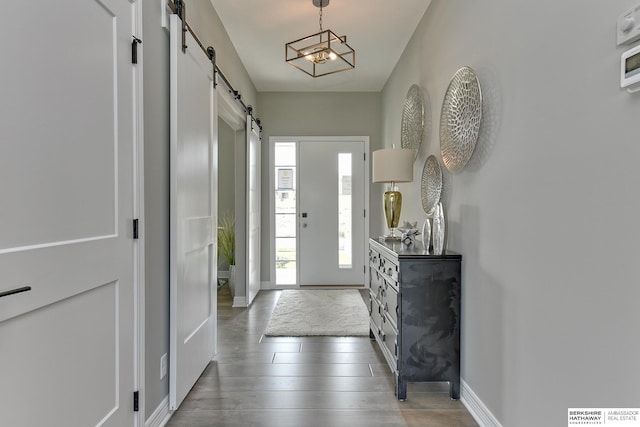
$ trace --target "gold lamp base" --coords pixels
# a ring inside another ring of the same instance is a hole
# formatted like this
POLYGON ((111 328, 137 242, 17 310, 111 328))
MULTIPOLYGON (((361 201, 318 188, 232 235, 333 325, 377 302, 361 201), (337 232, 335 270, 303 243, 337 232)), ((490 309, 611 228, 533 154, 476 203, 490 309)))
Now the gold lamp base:
POLYGON ((395 234, 395 230, 398 226, 399 222, 402 204, 402 194, 398 191, 388 191, 384 193, 384 209, 387 226, 391 234, 381 237, 380 241, 389 242, 400 242, 402 236, 395 234))

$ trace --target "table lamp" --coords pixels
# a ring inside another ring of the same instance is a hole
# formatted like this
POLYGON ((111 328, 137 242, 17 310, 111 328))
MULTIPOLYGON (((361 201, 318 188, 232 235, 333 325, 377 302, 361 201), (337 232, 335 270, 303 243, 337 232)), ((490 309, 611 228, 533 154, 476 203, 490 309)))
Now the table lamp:
POLYGON ((386 242, 400 242, 401 236, 394 233, 399 224, 402 202, 402 195, 398 190, 397 183, 413 181, 413 165, 415 154, 414 149, 393 149, 381 149, 373 152, 372 161, 372 181, 375 183, 391 183, 391 190, 384 192, 384 209, 387 226, 389 229, 389 234, 380 239, 386 242))

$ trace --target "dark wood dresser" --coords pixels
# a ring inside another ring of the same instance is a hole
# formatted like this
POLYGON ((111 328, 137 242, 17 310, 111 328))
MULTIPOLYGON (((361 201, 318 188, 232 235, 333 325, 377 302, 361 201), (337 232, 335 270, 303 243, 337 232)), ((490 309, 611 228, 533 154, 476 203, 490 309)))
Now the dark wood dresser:
POLYGON ((407 382, 448 381, 450 385, 449 392, 452 399, 459 399, 460 387, 460 329, 461 297, 461 254, 447 252, 442 255, 426 255, 420 241, 408 247, 400 243, 383 243, 370 238, 369 243, 370 301, 369 305, 370 319, 370 338, 377 341, 391 369, 396 377, 396 393, 398 400, 407 400, 407 382))

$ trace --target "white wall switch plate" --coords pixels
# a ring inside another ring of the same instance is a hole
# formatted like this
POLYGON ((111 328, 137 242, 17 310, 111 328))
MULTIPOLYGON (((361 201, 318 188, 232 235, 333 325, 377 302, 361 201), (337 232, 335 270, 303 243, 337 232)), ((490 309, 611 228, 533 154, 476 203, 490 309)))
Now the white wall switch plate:
POLYGON ((640 4, 634 8, 630 9, 619 16, 617 22, 617 45, 632 43, 640 38, 640 4))

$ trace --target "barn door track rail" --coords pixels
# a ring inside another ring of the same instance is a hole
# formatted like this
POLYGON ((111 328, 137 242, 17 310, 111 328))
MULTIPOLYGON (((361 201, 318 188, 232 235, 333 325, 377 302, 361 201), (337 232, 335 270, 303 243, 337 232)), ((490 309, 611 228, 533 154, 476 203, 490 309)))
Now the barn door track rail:
MULTIPOLYGON (((216 63, 216 54, 215 50, 211 45, 205 48, 193 30, 188 24, 186 17, 186 5, 184 0, 168 0, 168 5, 172 12, 180 17, 182 24, 182 49, 184 53, 188 47, 186 43, 186 32, 189 31, 199 46, 212 63, 214 70, 214 75, 220 78, 227 90, 242 107, 245 113, 249 115, 262 132, 261 120, 253 115, 253 107, 244 103, 241 98, 241 94, 235 90, 230 82, 216 63)), ((216 79, 214 79, 214 85, 217 85, 216 79)))

